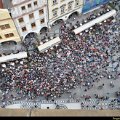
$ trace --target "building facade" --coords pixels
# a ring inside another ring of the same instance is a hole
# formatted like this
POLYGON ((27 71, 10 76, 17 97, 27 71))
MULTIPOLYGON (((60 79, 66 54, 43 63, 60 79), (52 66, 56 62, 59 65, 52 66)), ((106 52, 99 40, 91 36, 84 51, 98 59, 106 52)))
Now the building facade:
POLYGON ((8 10, 6 9, 0 9, 0 43, 5 42, 11 41, 20 42, 21 40, 16 28, 16 27, 10 15, 8 10))
POLYGON ((70 15, 75 12, 78 12, 80 14, 82 11, 83 4, 83 0, 47 0, 48 4, 47 2, 48 8, 48 25, 49 27, 56 21, 61 19, 65 21, 66 20, 67 20, 70 15))
POLYGON ((15 23, 21 37, 23 39, 31 33, 34 33, 39 34, 41 30, 47 27, 47 20, 48 22, 47 17, 48 19, 47 14, 47 1, 45 0, 12 0, 11 2, 12 6, 11 11, 12 17, 15 23))
POLYGON ((40 34, 43 29, 51 28, 51 27, 56 21, 61 20, 66 21, 69 17, 71 15, 76 12, 77 13, 79 14, 87 12, 92 9, 103 4, 107 3, 110 0, 11 0, 11 14, 18 31, 20 35, 22 40, 23 40, 29 36, 30 34, 35 33, 37 37, 40 34))

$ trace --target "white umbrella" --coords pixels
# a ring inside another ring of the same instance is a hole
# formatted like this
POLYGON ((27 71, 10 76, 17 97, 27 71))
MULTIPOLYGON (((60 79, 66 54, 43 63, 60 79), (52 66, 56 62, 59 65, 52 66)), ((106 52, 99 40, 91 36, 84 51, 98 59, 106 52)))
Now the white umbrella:
POLYGON ((82 33, 79 34, 82 35, 82 33))
POLYGON ((48 50, 47 50, 44 52, 48 52, 48 50))
POLYGON ((106 22, 106 20, 103 21, 106 22))
POLYGON ((13 66, 16 64, 12 62, 12 63, 9 64, 13 66))
POLYGON ((50 38, 52 41, 53 37, 53 36, 51 36, 50 38))
POLYGON ((23 64, 23 61, 20 61, 20 64, 23 64))
POLYGON ((82 23, 80 23, 80 26, 82 26, 82 23))
POLYGON ((74 27, 77 28, 76 24, 74 27))
POLYGON ((6 64, 2 64, 2 67, 6 68, 6 64))
POLYGON ((49 48, 52 50, 53 50, 53 47, 49 48))
POLYGON ((44 44, 42 43, 44 42, 40 42, 40 45, 44 44))
POLYGON ((55 46, 58 47, 58 44, 55 46))
POLYGON ((46 42, 48 42, 48 39, 46 39, 46 42))
POLYGON ((99 12, 98 15, 99 16, 100 16, 99 12))

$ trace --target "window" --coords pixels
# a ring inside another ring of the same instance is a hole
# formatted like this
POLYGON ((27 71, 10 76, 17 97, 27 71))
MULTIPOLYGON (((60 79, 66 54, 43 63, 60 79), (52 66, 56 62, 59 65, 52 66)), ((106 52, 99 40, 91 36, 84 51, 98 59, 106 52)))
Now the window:
POLYGON ((23 27, 22 30, 22 32, 25 32, 27 30, 26 27, 23 27))
POLYGON ((68 5, 68 10, 72 10, 72 3, 74 2, 69 2, 68 5))
POLYGON ((1 39, 2 39, 1 35, 0 38, 1 39))
POLYGON ((29 14, 29 18, 31 19, 34 18, 34 14, 32 13, 33 14, 29 14))
POLYGON ((5 34, 5 37, 8 38, 9 38, 9 34, 5 34))
POLYGON ((31 4, 28 4, 28 8, 31 8, 31 4))
POLYGON ((32 28, 36 27, 36 25, 37 24, 33 23, 31 25, 32 28))
POLYGON ((40 12, 39 13, 40 15, 44 13, 44 10, 42 9, 38 11, 40 12))
POLYGON ((15 35, 12 33, 10 33, 9 36, 12 37, 15 35))
POLYGON ((12 37, 15 35, 12 33, 8 33, 10 34, 5 34, 6 39, 7 38, 12 37))
POLYGON ((5 28, 7 29, 11 27, 10 26, 9 24, 5 24, 5 28))
POLYGON ((53 5, 57 4, 57 0, 53 0, 53 5))
POLYGON ((20 18, 18 19, 19 23, 20 23, 24 22, 23 18, 20 18))
POLYGON ((25 10, 25 6, 23 6, 20 8, 24 11, 25 10))
POLYGON ((37 6, 38 5, 36 0, 34 3, 34 6, 37 6))
POLYGON ((42 25, 45 21, 44 19, 44 18, 40 20, 42 21, 40 21, 42 25))
POLYGON ((3 26, 2 24, 0 27, 1 30, 4 30, 5 28, 4 24, 3 26))
POLYGON ((63 5, 59 8, 61 8, 61 14, 65 13, 65 5, 63 5))
POLYGON ((75 0, 75 6, 78 6, 79 4, 79 0, 75 0))
POLYGON ((53 12, 53 16, 56 17, 57 15, 57 9, 55 9, 51 12, 53 12))
POLYGON ((0 29, 3 30, 10 28, 10 25, 8 24, 4 24, 6 25, 2 25, 1 24, 0 29))

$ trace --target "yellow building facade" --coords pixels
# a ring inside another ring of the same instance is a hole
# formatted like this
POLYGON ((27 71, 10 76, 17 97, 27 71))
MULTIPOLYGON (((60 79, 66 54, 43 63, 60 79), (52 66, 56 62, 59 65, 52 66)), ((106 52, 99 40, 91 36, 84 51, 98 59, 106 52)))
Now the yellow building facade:
POLYGON ((48 8, 48 25, 51 25, 56 21, 60 19, 64 20, 64 21, 68 19, 68 18, 72 13, 77 12, 80 14, 82 13, 83 4, 83 0, 47 0, 48 4, 47 2, 48 8))
POLYGON ((14 23, 10 15, 8 10, 6 9, 0 9, 0 43, 5 42, 11 41, 20 42, 21 40, 16 28, 14 23))

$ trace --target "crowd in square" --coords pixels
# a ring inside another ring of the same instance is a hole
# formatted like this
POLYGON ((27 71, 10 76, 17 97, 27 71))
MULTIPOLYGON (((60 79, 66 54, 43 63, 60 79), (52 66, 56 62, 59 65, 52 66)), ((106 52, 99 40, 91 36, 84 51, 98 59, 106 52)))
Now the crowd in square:
MULTIPOLYGON (((82 32, 76 35, 74 33, 72 30, 76 28, 70 23, 63 23, 60 29, 61 30, 60 37, 62 41, 61 43, 47 50, 43 54, 35 50, 32 52, 35 54, 29 54, 27 59, 16 60, 5 63, 0 64, 0 90, 2 91, 2 95, 1 102, 6 104, 8 100, 10 102, 13 100, 21 100, 25 99, 32 100, 36 99, 40 96, 44 96, 46 100, 54 99, 59 98, 65 93, 70 93, 70 89, 76 89, 77 86, 84 86, 84 91, 87 91, 93 87, 95 82, 100 81, 102 77, 109 79, 109 77, 112 77, 111 74, 114 71, 115 74, 114 79, 120 79, 120 70, 119 72, 120 55, 115 61, 112 59, 114 55, 120 53, 120 43, 118 29, 120 25, 117 21, 114 21, 114 17, 112 17, 98 24, 97 24, 89 29, 82 32), (113 65, 113 63, 117 62, 117 66, 113 67, 113 71, 108 71, 107 69, 111 61, 113 65)), ((97 97, 99 96, 95 94, 95 98, 100 99, 109 99, 109 97, 104 96, 101 98, 97 97)), ((93 15, 88 18, 87 21, 94 19, 93 15)), ((98 87, 101 89, 104 87, 104 83, 98 87)), ((76 26, 80 26, 80 22, 76 22, 76 26)), ((119 90, 115 92, 117 92, 118 97, 120 97, 119 90)), ((91 98, 91 95, 84 98, 87 99, 91 98)), ((113 83, 109 84, 114 87, 113 83)), ((104 13, 99 13, 102 14, 104 13)))

